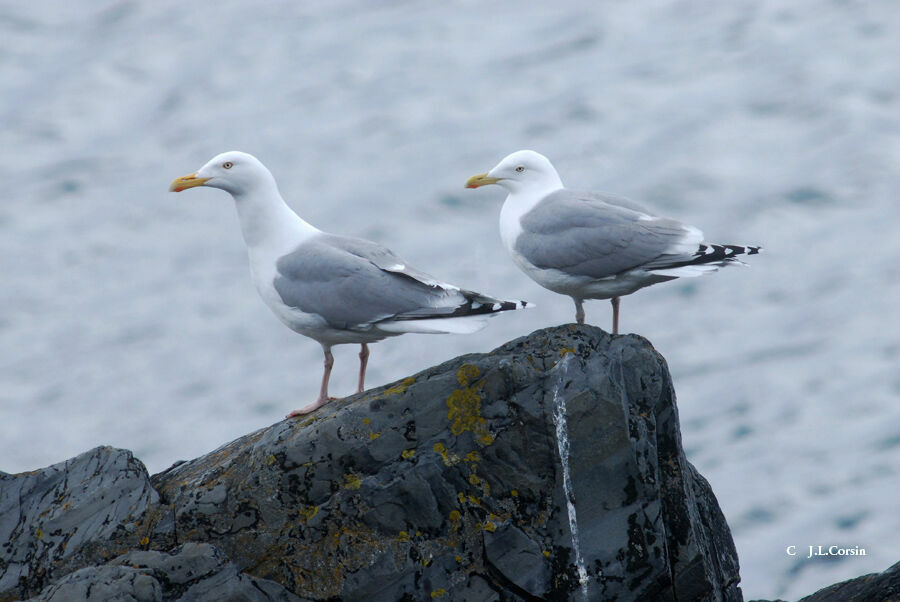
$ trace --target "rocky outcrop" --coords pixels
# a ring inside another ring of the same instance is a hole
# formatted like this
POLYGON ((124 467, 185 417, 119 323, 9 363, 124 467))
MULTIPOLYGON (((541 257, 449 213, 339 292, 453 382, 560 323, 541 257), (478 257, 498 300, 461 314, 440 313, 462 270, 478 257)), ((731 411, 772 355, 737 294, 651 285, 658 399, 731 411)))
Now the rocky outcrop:
MULTIPOLYGON (((798 602, 890 602, 900 600, 900 563, 896 563, 884 572, 869 574, 832 585, 824 588, 809 596, 803 598, 798 602)), ((765 600, 756 600, 750 602, 770 602, 765 600)), ((774 602, 784 602, 779 600, 774 602)))
POLYGON ((275 583, 244 574, 220 551, 208 544, 186 543, 170 553, 154 551, 133 551, 122 555, 103 565, 83 568, 67 575, 43 591, 38 599, 50 602, 70 602, 78 600, 122 600, 149 601, 178 599, 187 601, 200 600, 265 600, 290 602, 302 600, 275 583))
POLYGON ((152 487, 144 465, 127 451, 101 447, 45 469, 16 475, 0 474, 0 543, 0 599, 15 599, 39 592, 44 585, 76 569, 98 563, 148 542, 144 520, 159 508, 159 496, 152 487))
POLYGON ((895 600, 900 600, 900 562, 881 573, 870 574, 829 586, 809 596, 803 598, 798 602, 883 602, 895 600))
POLYGON ((393 384, 326 406, 308 418, 284 421, 246 436, 196 460, 176 465, 151 479, 129 452, 100 448, 60 465, 30 474, 2 475, 0 534, 10 542, 0 550, 0 599, 35 596, 59 600, 90 585, 136 599, 217 599, 224 586, 245 592, 245 599, 376 600, 741 600, 737 558, 728 527, 707 483, 686 460, 682 451, 674 394, 665 362, 642 337, 613 337, 590 326, 565 326, 536 332, 485 354, 460 357, 393 384))

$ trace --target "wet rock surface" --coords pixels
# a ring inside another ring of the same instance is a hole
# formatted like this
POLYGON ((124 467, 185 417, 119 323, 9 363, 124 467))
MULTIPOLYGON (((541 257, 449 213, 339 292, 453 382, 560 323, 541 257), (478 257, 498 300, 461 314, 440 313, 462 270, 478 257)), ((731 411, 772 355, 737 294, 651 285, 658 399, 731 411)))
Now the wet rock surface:
MULTIPOLYGON (((33 544, 39 490, 53 467, 31 475, 2 475, 3 529, 9 521, 20 533, 2 552, 0 599, 41 595, 46 600, 94 582, 137 599, 216 599, 211 583, 232 583, 252 599, 371 600, 741 600, 737 557, 728 527, 707 483, 686 460, 682 451, 674 393, 664 359, 640 336, 611 337, 598 328, 572 325, 537 331, 486 354, 462 356, 398 382, 329 405, 309 417, 284 421, 239 439, 201 458, 176 465, 148 480, 141 464, 121 450, 100 449, 90 453, 109 456, 108 480, 125 479, 129 462, 138 466, 122 491, 132 491, 108 522, 92 520, 101 510, 79 480, 68 479, 69 512, 83 513, 66 526, 82 538, 62 551, 33 544), (198 564, 189 586, 208 585, 188 596, 178 559, 187 553, 198 564)), ((83 470, 78 478, 95 478, 83 470)))

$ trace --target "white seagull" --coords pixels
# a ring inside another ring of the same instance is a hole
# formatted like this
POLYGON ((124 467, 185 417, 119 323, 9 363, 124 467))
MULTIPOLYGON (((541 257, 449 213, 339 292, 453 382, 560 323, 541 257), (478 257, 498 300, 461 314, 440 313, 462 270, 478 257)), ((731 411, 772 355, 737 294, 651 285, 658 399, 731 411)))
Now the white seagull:
POLYGON ((621 196, 597 192, 580 192, 565 188, 556 170, 547 158, 534 151, 521 150, 507 156, 489 172, 473 176, 465 183, 468 189, 496 183, 509 193, 500 213, 500 231, 503 242, 514 261, 528 276, 547 289, 571 297, 576 305, 576 322, 584 323, 583 301, 587 299, 611 299, 613 310, 613 334, 618 334, 619 298, 650 285, 683 277, 695 277, 730 264, 744 264, 736 256, 757 254, 762 247, 705 243, 700 229, 668 218, 658 217, 641 205, 621 196))
POLYGON ((199 186, 218 188, 230 193, 235 201, 244 240, 248 249, 250 270, 257 292, 276 316, 291 329, 320 343, 326 356, 320 394, 315 401, 291 413, 287 417, 310 413, 329 401, 328 384, 333 362, 332 345, 361 343, 358 392, 362 392, 369 353, 367 344, 404 333, 472 333, 484 327, 487 319, 499 312, 526 307, 526 302, 502 301, 439 281, 411 267, 388 249, 370 241, 325 233, 300 218, 284 201, 271 172, 254 156, 232 150, 216 156, 196 172, 173 180, 169 190, 177 192, 199 186))

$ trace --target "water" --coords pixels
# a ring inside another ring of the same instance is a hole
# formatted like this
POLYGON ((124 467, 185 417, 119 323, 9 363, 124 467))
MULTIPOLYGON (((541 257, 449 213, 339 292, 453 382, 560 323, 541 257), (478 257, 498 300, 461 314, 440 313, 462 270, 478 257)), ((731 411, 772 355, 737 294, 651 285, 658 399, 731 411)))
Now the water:
POLYGON ((568 371, 568 366, 573 357, 567 355, 557 364, 556 369, 561 373, 554 384, 553 391, 553 419, 559 454, 562 469, 564 493, 566 500, 568 519, 573 549, 575 553, 575 563, 583 597, 587 600, 589 577, 585 567, 583 555, 580 547, 575 499, 570 470, 569 459, 570 445, 568 435, 567 423, 566 400, 559 390, 568 371))
MULTIPOLYGON (((891 2, 741 0, 714 7, 670 0, 608 5, 568 0, 544 4, 451 2, 218 3, 214 9, 164 0, 152 3, 102 0, 90 3, 0 2, 0 470, 36 469, 104 443, 132 449, 154 471, 201 454, 309 402, 318 390, 322 360, 319 346, 286 330, 255 296, 231 200, 219 190, 165 191, 172 178, 192 172, 217 152, 235 148, 257 154, 275 173, 285 197, 308 221, 324 229, 384 242, 411 264, 456 284, 538 304, 535 310, 497 318, 474 336, 406 336, 372 346, 369 384, 381 385, 462 353, 487 350, 539 327, 573 321, 572 302, 539 288, 513 266, 499 241, 497 222, 502 193, 497 189, 462 190, 464 181, 520 147, 549 155, 569 186, 617 191, 702 228, 712 242, 761 243, 766 251, 746 268, 652 287, 622 300, 621 329, 648 337, 667 359, 674 376, 688 457, 710 481, 735 535, 746 597, 796 598, 835 581, 886 568, 899 559, 900 333, 900 237, 895 236, 900 167, 900 13, 891 2), (825 562, 787 556, 786 546, 864 545, 868 556, 825 562)), ((331 386, 336 395, 354 390, 357 349, 339 346, 331 386)), ((587 321, 609 328, 609 303, 587 303, 587 321)))

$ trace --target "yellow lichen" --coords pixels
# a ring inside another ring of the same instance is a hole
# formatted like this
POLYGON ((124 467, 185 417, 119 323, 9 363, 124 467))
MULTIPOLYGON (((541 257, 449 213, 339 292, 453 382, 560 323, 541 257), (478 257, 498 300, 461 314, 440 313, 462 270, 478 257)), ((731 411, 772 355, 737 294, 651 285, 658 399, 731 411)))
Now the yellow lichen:
POLYGON ((374 440, 378 439, 381 435, 381 433, 373 432, 369 434, 369 438, 370 440, 374 440))
POLYGON ((400 531, 398 535, 397 540, 402 542, 406 542, 410 541, 410 535, 405 531, 400 531))
POLYGON ((383 391, 381 395, 382 397, 386 397, 391 395, 400 394, 404 393, 408 388, 410 386, 415 383, 415 377, 407 377, 398 384, 383 391))
POLYGON ((401 452, 401 457, 404 459, 408 459, 412 458, 415 454, 415 449, 408 449, 401 452))
POLYGON ((267 458, 267 464, 270 466, 276 463, 277 460, 274 454, 269 454, 267 458))
POLYGON ((480 371, 477 366, 470 364, 463 364, 457 372, 457 377, 459 384, 465 387, 469 385, 472 381, 480 376, 480 371))
POLYGON ((483 524, 483 530, 491 532, 495 532, 497 528, 495 524, 491 521, 488 521, 483 524))
POLYGON ((469 364, 464 364, 457 372, 457 379, 463 388, 454 390, 447 399, 448 411, 448 420, 452 420, 451 431, 454 435, 458 436, 467 431, 473 432, 478 442, 483 445, 489 445, 494 442, 492 435, 488 432, 485 419, 481 415, 481 398, 478 391, 483 384, 482 380, 470 386, 473 380, 479 376, 480 372, 476 366, 469 364))
POLYGON ((440 588, 433 590, 430 594, 430 598, 435 599, 440 598, 446 594, 446 590, 442 588, 440 588))
POLYGON ((442 443, 439 442, 434 444, 433 449, 434 451, 442 456, 443 463, 447 466, 451 466, 459 463, 460 459, 456 454, 451 454, 442 443))
POLYGON ((469 476, 468 480, 471 485, 478 488, 483 495, 489 496, 491 492, 491 488, 489 483, 479 477, 475 472, 475 466, 474 463, 471 467, 472 472, 469 476))
POLYGON ((449 519, 454 522, 456 522, 460 520, 461 516, 460 512, 458 510, 454 510, 449 513, 449 519))
POLYGON ((299 509, 299 513, 304 520, 307 521, 313 518, 318 513, 319 507, 317 506, 310 506, 299 509))
POLYGON ((148 545, 150 540, 149 539, 147 536, 144 536, 140 541, 140 545, 144 546, 148 545))
POLYGON ((359 476, 354 473, 345 473, 344 476, 344 488, 351 490, 356 490, 360 489, 361 485, 361 480, 359 476))
POLYGON ((568 347, 564 347, 559 350, 559 352, 561 357, 565 357, 568 354, 577 354, 577 350, 573 348, 568 347))
POLYGON ((311 417, 301 422, 299 426, 302 427, 306 427, 310 425, 316 421, 318 419, 315 417, 311 417))
POLYGON ((476 451, 472 451, 465 455, 464 461, 474 463, 480 462, 481 458, 480 454, 476 451))
POLYGON ((510 491, 512 497, 518 497, 518 491, 515 489, 514 489, 510 491))
POLYGON ((365 426, 366 425, 370 424, 371 421, 370 418, 366 417, 367 418, 363 418, 362 422, 365 426))
POLYGON ((485 421, 481 414, 481 398, 473 388, 467 386, 466 388, 454 390, 447 399, 448 411, 448 420, 454 421, 451 427, 451 432, 457 436, 468 430, 479 435, 478 431, 485 431, 485 421))
POLYGON ((550 557, 551 553, 549 550, 543 550, 542 553, 545 557, 550 557))

